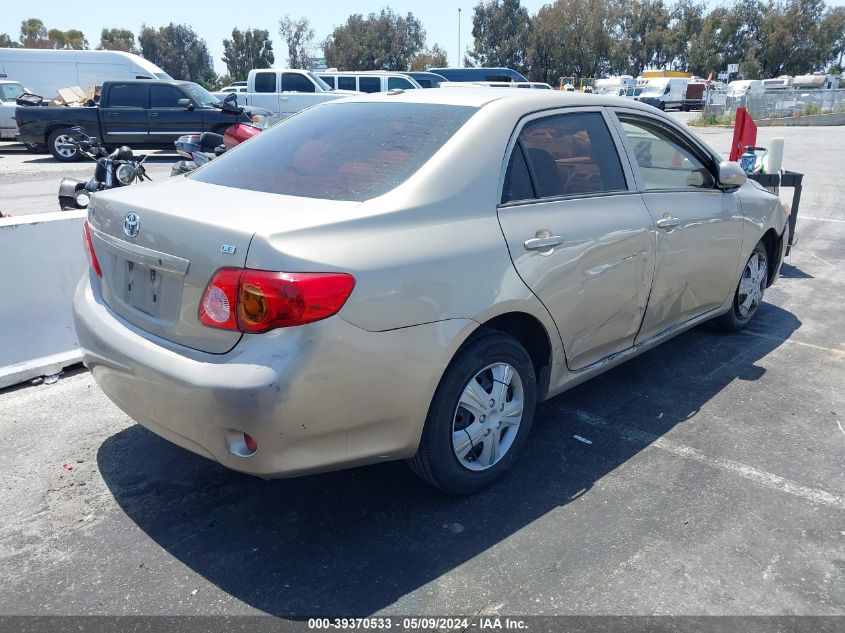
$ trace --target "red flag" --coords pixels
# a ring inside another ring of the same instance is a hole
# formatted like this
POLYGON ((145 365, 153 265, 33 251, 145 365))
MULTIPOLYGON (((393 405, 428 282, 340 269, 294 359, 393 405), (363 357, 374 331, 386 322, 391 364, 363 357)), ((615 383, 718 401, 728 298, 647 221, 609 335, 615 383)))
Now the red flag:
POLYGON ((737 162, 747 146, 756 146, 757 127, 752 118, 744 107, 739 107, 736 111, 736 118, 729 160, 737 162))

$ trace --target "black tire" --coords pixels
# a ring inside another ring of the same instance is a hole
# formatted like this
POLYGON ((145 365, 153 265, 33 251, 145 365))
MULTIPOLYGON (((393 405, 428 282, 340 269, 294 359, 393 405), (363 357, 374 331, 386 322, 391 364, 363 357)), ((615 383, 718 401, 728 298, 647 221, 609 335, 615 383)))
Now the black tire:
POLYGON ((48 148, 53 157, 60 162, 74 162, 79 160, 81 156, 81 153, 78 148, 72 150, 66 150, 65 153, 60 153, 60 148, 57 147, 57 143, 62 136, 69 136, 68 130, 62 129, 52 131, 48 138, 48 148))
POLYGON ((75 201, 75 198, 68 196, 59 196, 59 204, 61 210, 74 210, 79 209, 75 201))
POLYGON ((497 331, 480 330, 456 355, 444 373, 429 409, 417 454, 408 461, 410 467, 421 479, 445 492, 458 495, 472 494, 490 485, 508 470, 519 453, 529 434, 535 410, 537 394, 537 381, 532 361, 526 350, 515 338, 497 331), (522 417, 509 446, 497 461, 484 470, 472 470, 460 462, 452 444, 453 426, 462 393, 478 373, 493 363, 508 363, 520 379, 522 394, 522 417))
POLYGON ((743 269, 738 285, 735 290, 731 309, 713 320, 715 324, 724 331, 733 332, 743 329, 751 320, 756 313, 762 300, 768 280, 768 272, 769 258, 765 247, 762 241, 757 243, 743 269), (750 275, 749 265, 755 257, 761 258, 765 270, 759 283, 759 298, 751 310, 742 311, 740 298, 748 295, 739 293, 744 281, 748 279, 750 275))

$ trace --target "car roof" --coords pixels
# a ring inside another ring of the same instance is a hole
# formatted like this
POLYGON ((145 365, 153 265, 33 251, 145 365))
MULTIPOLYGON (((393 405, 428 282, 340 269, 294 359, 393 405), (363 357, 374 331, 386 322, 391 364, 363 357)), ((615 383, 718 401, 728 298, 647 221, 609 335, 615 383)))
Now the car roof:
POLYGON ((619 106, 652 112, 656 110, 651 106, 616 96, 554 90, 530 90, 515 88, 506 88, 486 89, 482 87, 451 88, 449 89, 409 90, 367 94, 345 98, 342 102, 389 102, 426 103, 475 107, 479 108, 496 101, 517 101, 524 103, 526 111, 548 108, 572 106, 619 106))

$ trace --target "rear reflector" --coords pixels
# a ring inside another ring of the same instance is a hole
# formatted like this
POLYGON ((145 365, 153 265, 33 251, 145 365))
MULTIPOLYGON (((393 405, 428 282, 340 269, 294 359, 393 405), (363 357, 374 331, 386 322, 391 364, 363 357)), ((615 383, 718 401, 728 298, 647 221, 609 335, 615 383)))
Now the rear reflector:
POLYGON ((95 252, 93 246, 89 225, 87 219, 83 225, 83 246, 90 266, 98 277, 102 278, 102 271, 95 252))
POLYGON ((248 333, 259 333, 278 328, 301 325, 324 319, 337 313, 348 299, 355 285, 354 277, 344 273, 288 273, 230 268, 223 268, 215 273, 204 292, 199 311, 199 319, 205 325, 217 328, 242 331, 248 333))

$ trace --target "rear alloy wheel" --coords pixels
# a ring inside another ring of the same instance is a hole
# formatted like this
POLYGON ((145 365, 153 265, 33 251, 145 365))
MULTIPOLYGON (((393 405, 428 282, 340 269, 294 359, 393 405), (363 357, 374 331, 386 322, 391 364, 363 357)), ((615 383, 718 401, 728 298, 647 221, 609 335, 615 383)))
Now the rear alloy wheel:
POLYGON ((746 326, 758 309, 762 301, 768 278, 768 257, 765 247, 762 242, 758 242, 751 254, 743 270, 739 283, 735 292, 732 307, 728 312, 716 318, 715 321, 718 326, 727 331, 738 331, 746 326))
POLYGON ((80 153, 78 147, 73 145, 73 138, 68 134, 66 130, 56 130, 49 135, 48 142, 48 148, 53 157, 62 162, 73 162, 79 159, 80 153))
POLYGON ((487 330, 479 335, 461 350, 446 371, 432 401, 417 454, 408 462, 416 474, 432 485, 452 494, 468 494, 476 492, 489 485, 509 468, 525 441, 533 419, 537 390, 535 373, 531 359, 522 345, 510 335, 487 330))

